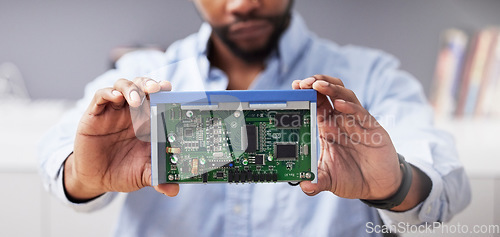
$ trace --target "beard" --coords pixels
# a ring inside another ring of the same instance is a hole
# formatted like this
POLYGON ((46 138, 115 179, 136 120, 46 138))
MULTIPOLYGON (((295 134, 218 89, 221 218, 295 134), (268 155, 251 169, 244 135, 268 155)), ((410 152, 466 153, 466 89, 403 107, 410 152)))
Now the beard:
POLYGON ((284 13, 280 15, 270 16, 257 16, 251 15, 243 17, 238 17, 236 21, 227 25, 219 26, 212 26, 213 31, 221 40, 235 56, 241 59, 245 62, 249 64, 262 61, 266 59, 274 49, 276 49, 282 33, 286 30, 291 18, 291 7, 294 3, 291 0, 289 5, 284 13), (273 30, 267 41, 263 46, 253 49, 243 49, 237 45, 234 41, 230 39, 229 34, 231 26, 238 23, 253 20, 262 20, 266 21, 272 25, 273 30))

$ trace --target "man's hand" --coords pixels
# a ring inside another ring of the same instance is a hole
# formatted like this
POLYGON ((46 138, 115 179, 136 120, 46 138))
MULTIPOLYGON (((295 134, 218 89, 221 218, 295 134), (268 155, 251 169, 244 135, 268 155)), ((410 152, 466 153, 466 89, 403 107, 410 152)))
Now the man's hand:
MULTIPOLYGON (((171 91, 171 85, 168 81, 158 83, 148 78, 136 78, 133 82, 125 79, 118 80, 112 88, 101 89, 96 92, 92 101, 82 118, 79 124, 75 140, 74 151, 65 162, 64 175, 64 183, 67 195, 74 201, 83 201, 88 200, 110 191, 125 192, 131 192, 151 185, 151 166, 150 159, 151 151, 149 139, 150 128, 149 123, 150 113, 148 95, 159 91, 171 91)), ((176 184, 155 186, 156 190, 169 196, 176 196, 180 187, 176 184)))
MULTIPOLYGON (((314 195, 322 191, 328 190, 341 197, 355 199, 382 200, 391 197, 399 189, 402 179, 402 172, 399 165, 397 153, 387 132, 367 110, 363 108, 353 91, 346 89, 340 79, 321 75, 317 75, 306 79, 294 81, 292 85, 293 89, 315 89, 318 93, 318 126, 321 151, 318 166, 318 183, 314 184, 310 182, 301 182, 301 188, 307 195, 314 195), (328 97, 333 101, 333 108, 328 97)), ((422 201, 421 196, 412 200, 411 204, 402 202, 410 208, 422 201)), ((416 178, 427 177, 417 169, 413 168, 417 173, 416 178)), ((419 188, 420 182, 416 181, 411 188, 419 188)), ((411 189, 408 196, 413 195, 411 189)))

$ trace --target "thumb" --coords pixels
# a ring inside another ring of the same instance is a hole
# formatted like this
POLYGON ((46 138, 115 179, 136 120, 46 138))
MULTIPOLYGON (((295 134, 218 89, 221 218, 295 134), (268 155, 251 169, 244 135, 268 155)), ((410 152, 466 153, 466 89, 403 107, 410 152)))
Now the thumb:
MULTIPOLYGON (((177 184, 159 184, 158 186, 154 186, 154 189, 158 192, 168 196, 172 197, 176 196, 179 192, 179 185, 177 184)), ((152 185, 151 178, 151 165, 150 163, 146 163, 144 168, 142 177, 144 186, 150 186, 152 185)))
POLYGON ((144 164, 142 175, 142 186, 141 188, 149 186, 151 186, 151 162, 150 164, 149 162, 144 164))
POLYGON ((161 193, 170 197, 172 197, 176 196, 179 192, 180 189, 178 184, 159 184, 158 186, 154 186, 154 188, 157 192, 161 193))
POLYGON ((310 196, 314 196, 322 191, 325 191, 330 190, 331 185, 331 179, 328 178, 328 175, 323 172, 319 172, 322 170, 318 170, 318 181, 317 183, 313 183, 310 181, 304 181, 300 182, 300 186, 302 190, 305 194, 310 196))

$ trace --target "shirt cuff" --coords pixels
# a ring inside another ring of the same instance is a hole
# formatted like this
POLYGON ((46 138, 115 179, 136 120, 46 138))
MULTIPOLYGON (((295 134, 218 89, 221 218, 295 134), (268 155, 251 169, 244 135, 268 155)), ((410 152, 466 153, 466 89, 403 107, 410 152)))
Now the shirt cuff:
POLYGON ((409 210, 402 212, 396 212, 388 210, 378 210, 381 217, 385 224, 390 225, 395 225, 400 222, 409 223, 407 224, 415 225, 424 224, 422 223, 440 221, 439 218, 440 197, 443 190, 443 182, 441 176, 434 169, 434 168, 425 163, 414 160, 411 164, 419 169, 429 177, 432 183, 432 187, 430 192, 427 198, 422 202, 413 208, 409 210))

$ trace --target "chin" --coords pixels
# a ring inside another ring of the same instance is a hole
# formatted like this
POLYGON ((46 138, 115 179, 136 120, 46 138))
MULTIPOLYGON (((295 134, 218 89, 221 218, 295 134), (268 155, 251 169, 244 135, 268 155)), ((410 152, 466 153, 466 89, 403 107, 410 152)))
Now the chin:
POLYGON ((243 51, 248 52, 260 51, 268 46, 269 43, 268 37, 264 40, 261 38, 253 40, 247 40, 249 41, 235 43, 235 45, 237 45, 239 49, 243 51))

